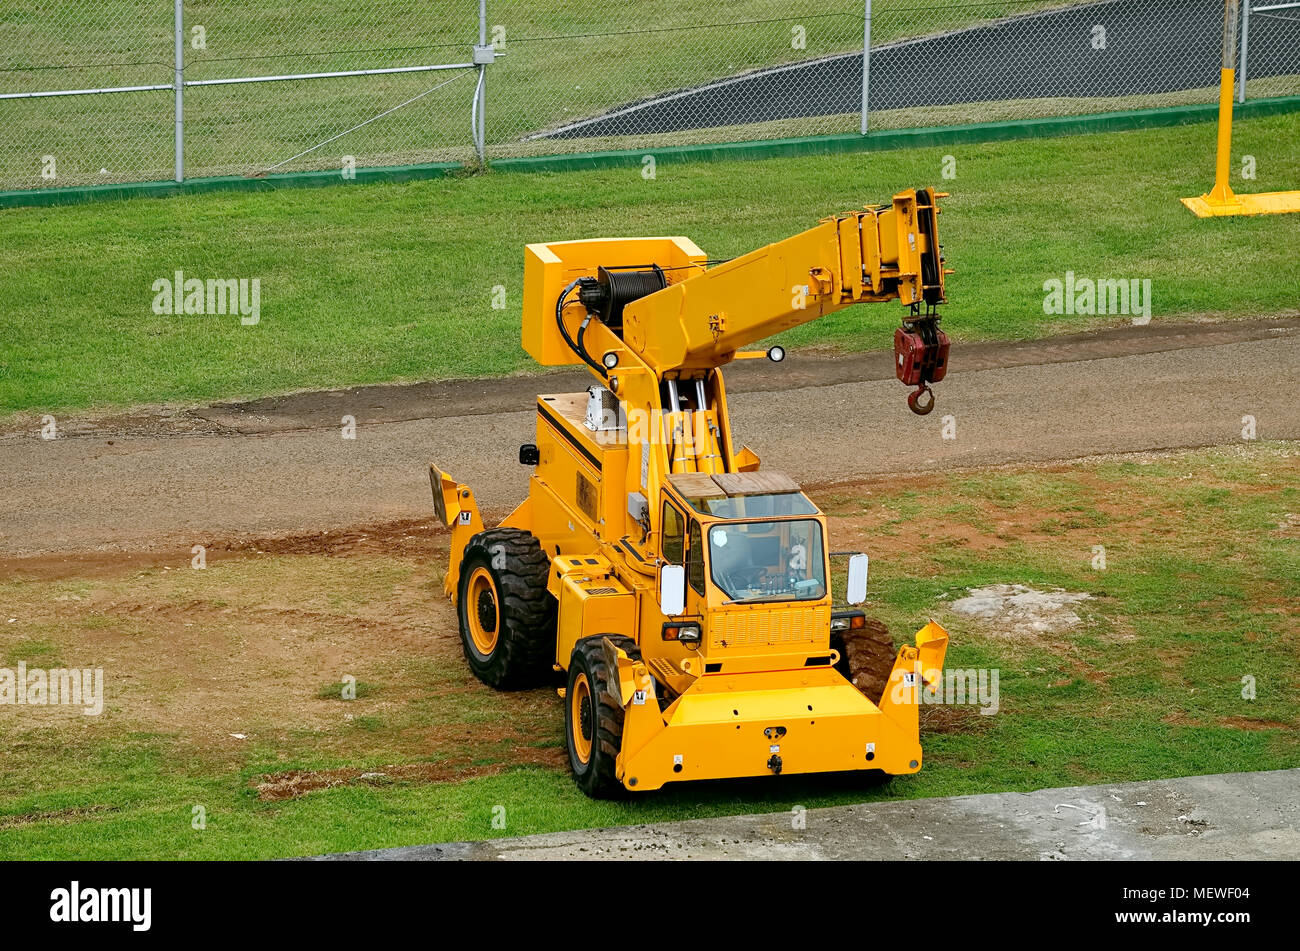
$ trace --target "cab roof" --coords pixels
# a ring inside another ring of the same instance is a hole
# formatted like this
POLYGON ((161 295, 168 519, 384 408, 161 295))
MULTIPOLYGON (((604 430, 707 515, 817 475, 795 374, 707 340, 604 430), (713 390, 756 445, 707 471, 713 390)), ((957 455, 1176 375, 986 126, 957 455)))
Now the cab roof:
POLYGON ((799 484, 785 473, 774 471, 708 474, 704 473, 677 473, 669 476, 669 483, 687 499, 697 499, 792 493, 801 491, 799 484))

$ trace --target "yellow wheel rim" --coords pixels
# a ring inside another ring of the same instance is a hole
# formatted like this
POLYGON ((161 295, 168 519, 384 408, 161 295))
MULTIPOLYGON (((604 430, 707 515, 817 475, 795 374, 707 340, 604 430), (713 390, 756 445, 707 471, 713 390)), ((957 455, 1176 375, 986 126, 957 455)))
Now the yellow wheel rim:
POLYGON ((578 673, 570 693, 570 720, 575 752, 580 762, 585 764, 590 760, 593 742, 594 727, 590 685, 586 673, 578 673))
POLYGON ((500 610, 495 586, 492 576, 486 568, 478 567, 471 574, 467 590, 466 615, 472 642, 479 653, 489 657, 497 645, 500 622, 500 610))

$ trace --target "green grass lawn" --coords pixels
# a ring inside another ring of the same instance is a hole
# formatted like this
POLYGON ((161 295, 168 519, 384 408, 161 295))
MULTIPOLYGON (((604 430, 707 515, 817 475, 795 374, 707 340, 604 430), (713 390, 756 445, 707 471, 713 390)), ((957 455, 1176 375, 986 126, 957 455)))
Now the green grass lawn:
MULTIPOLYGON (((513 373, 534 368, 519 345, 523 243, 597 236, 685 233, 714 257, 734 256, 812 225, 822 216, 884 198, 906 186, 934 184, 953 192, 940 223, 952 275, 946 329, 958 339, 1029 337, 1127 318, 1054 317, 1043 312, 1043 282, 1071 270, 1092 277, 1150 279, 1156 319, 1192 315, 1252 316, 1295 312, 1300 216, 1197 220, 1177 200, 1209 189, 1214 127, 1191 127, 871 154, 721 163, 660 163, 655 180, 643 179, 640 167, 554 174, 497 174, 396 185, 344 186, 263 194, 225 194, 3 211, 0 222, 0 414, 57 412, 158 402, 198 403, 306 388, 513 373), (159 316, 152 313, 153 282, 178 270, 202 278, 259 278, 262 320, 255 327, 221 316, 159 316), (956 178, 940 178, 945 153, 956 158, 956 178), (505 309, 491 307, 496 285, 505 287, 505 309)), ((1256 157, 1259 178, 1242 190, 1300 188, 1300 114, 1238 122, 1234 150, 1256 157)), ((858 349, 887 347, 899 308, 890 305, 849 309, 788 334, 788 344, 858 349)))
POLYGON ((1300 765, 1300 622, 1292 609, 1300 595, 1300 455, 1292 445, 1256 445, 997 472, 958 472, 819 492, 835 537, 872 553, 871 609, 903 641, 930 615, 946 625, 952 638, 947 667, 1000 670, 1000 712, 983 717, 972 707, 923 708, 926 764, 920 774, 874 789, 851 776, 771 778, 674 786, 621 803, 588 802, 558 764, 563 741, 561 706, 550 689, 499 695, 472 680, 436 607, 444 545, 416 563, 380 549, 365 559, 261 554, 211 562, 206 572, 123 569, 122 575, 0 580, 0 594, 19 620, 0 629, 4 663, 78 664, 80 658, 113 654, 104 716, 33 719, 35 712, 0 719, 6 769, 0 777, 0 858, 258 858, 816 806, 874 799, 971 794, 1300 765), (1047 634, 1018 634, 953 614, 946 606, 970 587, 1012 582, 1089 593, 1079 625, 1047 634), (258 798, 257 778, 289 770, 368 769, 448 761, 506 769, 463 781, 352 783, 271 803, 258 798), (306 670, 319 647, 334 660, 362 650, 358 700, 331 699, 326 670, 306 670), (226 638, 247 639, 259 659, 231 664, 223 653, 226 638), (376 640, 375 619, 402 617, 414 626, 376 640), (276 645, 306 618, 311 629, 276 660, 276 645), (147 711, 174 702, 187 714, 171 723, 147 711), (521 753, 549 751, 551 766, 519 766, 521 753), (246 710, 218 678, 247 683, 246 710), (1092 567, 1097 544, 1108 550, 1105 571, 1092 567), (207 829, 192 828, 195 805, 205 808, 207 829), (225 738, 235 722, 249 735, 243 742, 225 738), (492 826, 495 807, 504 807, 505 828, 492 826), (1255 699, 1242 697, 1246 677, 1254 679, 1255 699), (171 604, 193 625, 177 626, 171 604), (209 644, 207 661, 189 645, 209 644), (230 630, 237 615, 249 630, 230 630))

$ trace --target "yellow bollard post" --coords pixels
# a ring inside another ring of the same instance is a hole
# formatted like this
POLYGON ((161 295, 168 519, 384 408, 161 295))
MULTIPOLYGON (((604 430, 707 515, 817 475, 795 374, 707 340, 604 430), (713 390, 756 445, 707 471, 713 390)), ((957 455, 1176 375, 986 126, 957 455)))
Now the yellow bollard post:
POLYGON ((1300 212, 1300 191, 1248 194, 1236 195, 1229 184, 1231 175, 1231 152, 1238 28, 1241 11, 1240 0, 1225 0, 1225 10, 1216 155, 1215 182, 1211 192, 1197 197, 1180 199, 1197 217, 1209 217, 1300 212))
POLYGON ((1234 110, 1235 68, 1222 68, 1221 73, 1221 81, 1218 126, 1215 181, 1213 189, 1204 199, 1211 204, 1222 206, 1235 206, 1240 205, 1229 183, 1230 174, 1233 108, 1234 110))

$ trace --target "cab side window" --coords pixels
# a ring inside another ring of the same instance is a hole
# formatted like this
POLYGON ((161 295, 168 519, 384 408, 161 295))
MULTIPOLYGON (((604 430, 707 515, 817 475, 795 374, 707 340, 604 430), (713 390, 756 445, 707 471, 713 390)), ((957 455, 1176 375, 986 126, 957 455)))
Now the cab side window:
POLYGON ((663 508, 662 527, 662 541, 661 550, 663 559, 672 564, 680 565, 684 563, 685 549, 685 540, 684 521, 683 517, 673 505, 665 503, 663 508))
POLYGON ((691 587, 702 597, 705 593, 705 572, 704 551, 701 529, 698 521, 692 520, 690 524, 689 535, 689 547, 687 559, 687 578, 691 587))

